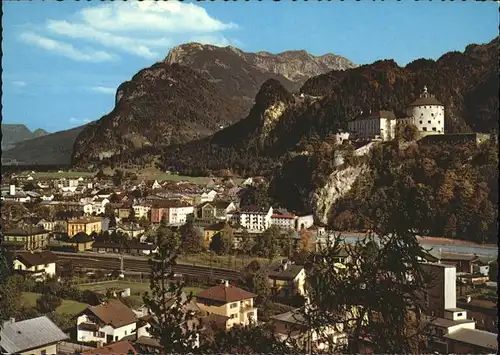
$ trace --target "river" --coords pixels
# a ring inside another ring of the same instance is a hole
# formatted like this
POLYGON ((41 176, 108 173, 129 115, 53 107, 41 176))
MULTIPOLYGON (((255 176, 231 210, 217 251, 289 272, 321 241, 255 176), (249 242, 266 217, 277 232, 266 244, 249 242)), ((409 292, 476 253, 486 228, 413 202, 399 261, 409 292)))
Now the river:
MULTIPOLYGON (((432 249, 430 254, 436 254, 436 255, 440 252, 451 253, 468 254, 472 255, 475 254, 482 257, 489 259, 497 259, 498 255, 498 248, 494 246, 466 245, 455 244, 433 243, 425 243, 425 242, 420 245, 426 249, 432 249)), ((342 238, 348 243, 353 243, 361 239, 365 238, 366 235, 361 233, 343 233, 342 238)), ((320 238, 324 241, 326 238, 326 236, 320 238)), ((331 234, 329 235, 333 236, 336 234, 331 234)))

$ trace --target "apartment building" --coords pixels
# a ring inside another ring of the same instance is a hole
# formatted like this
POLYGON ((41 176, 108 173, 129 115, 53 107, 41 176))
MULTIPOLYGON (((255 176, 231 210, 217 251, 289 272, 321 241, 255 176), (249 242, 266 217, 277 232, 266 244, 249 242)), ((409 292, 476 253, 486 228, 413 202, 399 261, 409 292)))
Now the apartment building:
POLYGON ((257 206, 253 206, 251 207, 247 207, 236 214, 234 216, 232 219, 237 222, 243 227, 250 231, 263 231, 269 228, 272 223, 271 218, 273 214, 273 207, 264 208, 257 206))
POLYGON ((100 233, 102 230, 102 222, 101 218, 82 218, 84 219, 70 220, 67 221, 67 233, 70 238, 80 232, 84 232, 89 235, 93 233, 91 232, 100 233))
POLYGON ((174 225, 181 225, 185 223, 187 219, 188 215, 194 213, 194 206, 186 202, 179 200, 162 200, 154 202, 151 208, 151 223, 160 223, 163 217, 165 219, 167 224, 174 225))

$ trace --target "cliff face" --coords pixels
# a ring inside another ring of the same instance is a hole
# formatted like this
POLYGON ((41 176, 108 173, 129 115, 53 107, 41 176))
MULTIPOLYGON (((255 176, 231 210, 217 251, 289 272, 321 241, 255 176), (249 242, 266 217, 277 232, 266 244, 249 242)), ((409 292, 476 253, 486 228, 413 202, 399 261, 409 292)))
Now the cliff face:
POLYGON ((347 195, 358 178, 369 171, 367 165, 359 165, 361 166, 348 167, 334 171, 328 178, 325 185, 310 192, 308 200, 312 211, 316 219, 322 223, 327 224, 331 208, 337 200, 347 195))

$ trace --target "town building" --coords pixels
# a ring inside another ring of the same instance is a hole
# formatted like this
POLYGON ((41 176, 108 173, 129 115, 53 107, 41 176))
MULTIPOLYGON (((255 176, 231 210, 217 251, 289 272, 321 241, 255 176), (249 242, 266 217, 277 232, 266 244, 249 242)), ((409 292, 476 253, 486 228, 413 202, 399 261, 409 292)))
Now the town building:
POLYGON ((185 223, 187 219, 188 215, 194 213, 194 206, 186 202, 179 200, 160 200, 154 202, 151 208, 151 223, 160 223, 163 217, 165 219, 166 223, 170 225, 181 225, 185 223))
POLYGON ((89 250, 92 250, 92 246, 94 242, 94 240, 91 236, 84 232, 78 232, 77 234, 72 237, 69 241, 71 245, 76 251, 81 252, 89 250))
POLYGON ((305 296, 305 283, 306 275, 304 267, 301 265, 296 265, 287 259, 274 263, 269 267, 268 276, 270 285, 274 295, 285 298, 297 295, 305 296))
POLYGON ((18 191, 16 190, 16 186, 12 183, 9 187, 9 193, 7 194, 2 194, 2 200, 5 201, 10 201, 22 203, 26 203, 31 201, 31 197, 24 192, 22 191, 18 191))
POLYGON ((197 297, 197 304, 200 309, 210 314, 216 314, 228 318, 226 325, 228 329, 236 325, 242 325, 246 326, 253 322, 257 323, 257 310, 254 306, 254 299, 257 295, 231 285, 226 280, 225 282, 200 292, 197 297))
POLYGON ((18 273, 29 276, 36 280, 42 280, 56 276, 56 266, 57 256, 53 253, 49 251, 44 251, 42 252, 27 252, 19 253, 15 258, 13 262, 13 268, 16 273, 18 273))
POLYGON ((135 213, 135 217, 138 219, 144 218, 148 218, 148 214, 151 209, 151 206, 148 204, 134 204, 132 208, 133 208, 135 213))
POLYGON ((214 236, 219 233, 226 228, 231 229, 233 228, 226 222, 219 222, 214 224, 213 224, 204 228, 203 229, 203 234, 204 246, 208 248, 214 236))
POLYGON ((264 208, 257 206, 249 206, 239 212, 235 213, 233 217, 231 217, 232 220, 238 223, 243 227, 250 231, 263 231, 267 229, 271 226, 271 218, 273 214, 273 207, 264 208))
POLYGON ((456 309, 456 270, 455 266, 438 263, 421 263, 422 270, 432 276, 432 282, 429 288, 422 297, 424 313, 429 315, 443 318, 444 316, 445 309, 456 309))
POLYGON ((468 315, 476 324, 476 329, 484 330, 489 332, 498 333, 498 313, 497 315, 498 307, 497 298, 489 297, 488 296, 476 297, 466 296, 457 300, 457 305, 461 308, 467 311, 468 315))
POLYGON ((3 323, 3 325, 0 329, 0 353, 5 354, 38 354, 42 355, 49 354, 58 354, 59 350, 58 346, 63 341, 70 338, 60 329, 46 316, 42 316, 35 318, 29 319, 17 322, 13 319, 3 323))
POLYGON ((498 343, 497 334, 476 329, 463 328, 454 332, 448 333, 444 337, 447 341, 447 354, 493 354, 498 353, 498 343))
POLYGON ((347 334, 342 331, 342 325, 332 326, 326 326, 316 329, 310 328, 304 314, 304 310, 299 309, 295 309, 288 312, 276 315, 271 317, 271 322, 274 328, 275 333, 280 340, 286 341, 290 338, 294 340, 291 346, 298 346, 305 353, 320 353, 324 352, 333 353, 337 352, 342 353, 346 346, 348 341, 347 334))
POLYGON ((145 230, 144 228, 137 224, 133 223, 127 223, 125 224, 118 224, 116 231, 121 233, 131 238, 137 238, 144 234, 145 230))
POLYGON ((81 355, 114 355, 118 354, 127 355, 136 355, 138 354, 136 350, 129 341, 125 340, 113 343, 107 344, 99 348, 88 350, 81 353, 81 355))
POLYGON ((122 340, 123 338, 136 332, 138 320, 134 312, 119 300, 114 299, 97 306, 89 306, 77 316, 77 341, 86 342, 96 342, 102 345, 122 340))
POLYGON ((296 228, 296 222, 297 218, 295 215, 277 210, 273 210, 273 213, 271 217, 271 225, 275 225, 282 229, 291 229, 295 230, 296 228))
POLYGON ((33 251, 43 249, 48 245, 49 241, 49 232, 39 226, 26 225, 21 227, 12 229, 8 229, 4 231, 4 242, 13 246, 14 249, 19 250, 24 250, 33 251))
POLYGON ((222 201, 215 201, 207 202, 203 203, 198 209, 198 217, 204 219, 215 219, 226 220, 229 213, 230 213, 236 210, 236 207, 234 203, 229 201, 222 201))
POLYGON ((99 233, 102 231, 102 223, 101 218, 92 218, 85 218, 74 220, 67 220, 67 233, 70 238, 80 232, 85 232, 86 234, 99 233))

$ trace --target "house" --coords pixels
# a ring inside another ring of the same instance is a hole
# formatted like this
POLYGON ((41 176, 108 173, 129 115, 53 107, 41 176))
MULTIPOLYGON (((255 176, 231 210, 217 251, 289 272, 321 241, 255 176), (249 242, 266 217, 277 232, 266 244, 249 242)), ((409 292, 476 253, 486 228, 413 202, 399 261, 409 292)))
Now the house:
POLYGON ((296 221, 297 217, 295 215, 288 213, 284 211, 274 210, 274 212, 271 217, 271 224, 277 226, 282 229, 296 229, 296 221))
POLYGON ((174 225, 180 225, 185 224, 188 216, 194 212, 194 207, 190 204, 186 202, 179 200, 161 200, 153 203, 151 210, 151 223, 160 223, 163 217, 165 218, 167 224, 174 225))
POLYGON ((136 238, 142 235, 145 231, 145 229, 137 224, 131 223, 127 223, 129 224, 118 224, 116 231, 124 234, 131 238, 136 238))
POLYGON ((123 253, 133 255, 148 255, 152 253, 156 253, 158 248, 151 244, 145 244, 136 239, 131 239, 133 240, 122 242, 124 243, 103 242, 97 241, 93 243, 92 248, 92 252, 118 253, 123 253))
POLYGON ((307 229, 314 226, 314 216, 311 214, 308 215, 297 216, 296 219, 296 224, 295 228, 299 231, 303 229, 307 229))
POLYGON ((206 202, 210 202, 214 201, 215 198, 217 194, 218 193, 214 190, 212 190, 208 192, 203 192, 200 197, 200 202, 202 203, 206 202))
POLYGON ((52 221, 47 219, 41 218, 36 224, 42 227, 46 230, 50 232, 52 232, 53 231, 56 224, 56 222, 52 220, 52 221))
POLYGON ((471 255, 454 253, 446 253, 442 252, 442 253, 437 254, 437 257, 442 264, 450 265, 455 267, 457 273, 469 273, 469 274, 473 273, 474 265, 480 265, 480 260, 479 256, 475 255, 471 255))
POLYGON ((266 208, 262 208, 258 206, 250 206, 252 207, 247 207, 239 212, 235 216, 236 221, 243 227, 251 231, 263 231, 267 229, 271 226, 271 217, 273 214, 273 207, 266 208))
POLYGON ((92 232, 99 233, 102 231, 102 224, 101 218, 81 218, 83 219, 71 220, 67 220, 67 232, 69 237, 72 237, 78 233, 82 231, 90 235, 92 232))
POLYGON ((471 271, 475 274, 480 274, 485 276, 489 276, 490 268, 490 263, 482 261, 483 260, 478 260, 477 265, 475 262, 472 267, 473 270, 471 271))
POLYGON ((42 228, 44 227, 27 225, 19 228, 9 229, 4 231, 4 241, 8 243, 14 245, 20 249, 28 250, 32 251, 45 248, 49 242, 49 232, 42 228))
POLYGON ((138 320, 134 312, 119 300, 114 299, 97 306, 89 306, 77 316, 77 341, 86 342, 96 341, 102 344, 106 344, 116 342, 133 333, 136 331, 138 320))
POLYGON ((129 341, 125 340, 124 341, 120 341, 113 343, 108 344, 96 349, 88 350, 80 354, 82 355, 118 355, 116 354, 125 355, 136 355, 138 354, 136 350, 129 341))
POLYGON ((407 111, 409 118, 404 119, 404 122, 408 122, 414 124, 417 128, 421 137, 429 135, 443 135, 445 131, 445 114, 444 105, 437 100, 434 95, 429 93, 426 86, 424 86, 423 90, 419 97, 408 106, 407 111))
POLYGON ((196 302, 199 308, 207 313, 220 315, 229 318, 226 325, 228 329, 236 325, 248 325, 252 322, 257 322, 257 310, 254 306, 254 299, 256 295, 234 286, 233 286, 226 281, 223 283, 215 286, 208 289, 204 290, 198 294, 196 302))
POLYGON ((273 264, 269 267, 268 276, 270 284, 274 294, 283 297, 288 297, 298 295, 305 296, 305 283, 306 275, 304 267, 301 265, 296 265, 287 260, 283 260, 273 264))
POLYGON ((94 213, 97 215, 105 213, 105 207, 109 202, 110 204, 110 200, 107 198, 97 197, 99 198, 95 198, 92 203, 92 213, 94 213))
POLYGON ((498 343, 497 334, 475 329, 462 328, 462 329, 455 331, 444 336, 447 343, 447 354, 491 354, 498 353, 498 343))
POLYGON ((151 209, 151 206, 147 204, 134 204, 133 207, 135 214, 136 218, 140 219, 141 218, 148 218, 148 214, 151 209))
POLYGON ((396 117, 392 111, 377 111, 366 115, 362 115, 353 120, 348 123, 348 129, 355 132, 358 139, 365 141, 369 141, 378 139, 384 141, 392 140, 395 136, 396 121, 396 117))
POLYGON ((469 296, 457 300, 457 305, 461 308, 467 311, 470 318, 476 322, 476 329, 484 330, 489 332, 498 333, 498 317, 497 313, 498 307, 497 298, 484 296, 479 298, 473 298, 469 296))
POLYGON ((82 252, 88 250, 92 250, 92 246, 94 242, 94 241, 91 236, 90 236, 86 233, 82 231, 73 236, 69 241, 71 244, 78 252, 82 252))
POLYGON ((12 184, 11 184, 9 188, 9 193, 5 195, 2 195, 2 200, 5 201, 11 201, 15 202, 26 203, 31 201, 31 197, 29 196, 25 193, 21 191, 16 191, 16 186, 12 184))
POLYGON ((207 202, 202 204, 198 209, 198 217, 201 217, 203 219, 219 219, 226 220, 228 213, 236 210, 236 207, 234 203, 229 201, 213 201, 207 202))
POLYGON ((56 274, 56 266, 57 256, 53 253, 49 251, 44 251, 42 252, 27 252, 19 253, 15 258, 13 262, 13 268, 15 272, 30 276, 36 280, 43 280, 50 277, 54 277, 56 274))
POLYGON ((204 235, 204 243, 207 248, 210 244, 214 236, 219 233, 225 228, 231 228, 231 226, 225 222, 218 222, 218 223, 210 225, 210 226, 204 228, 203 237, 204 235))
POLYGON ((317 352, 342 353, 342 349, 347 345, 348 337, 342 330, 342 325, 332 326, 325 326, 318 329, 311 329, 307 324, 306 318, 301 309, 295 309, 285 313, 276 315, 271 317, 271 321, 274 328, 274 331, 278 338, 285 341, 290 337, 295 340, 293 346, 299 346, 306 353, 317 352))
POLYGON ((39 317, 17 322, 12 319, 4 323, 0 330, 0 353, 15 354, 36 354, 42 355, 55 354, 59 353, 58 346, 61 342, 70 338, 60 329, 46 316, 39 317))

